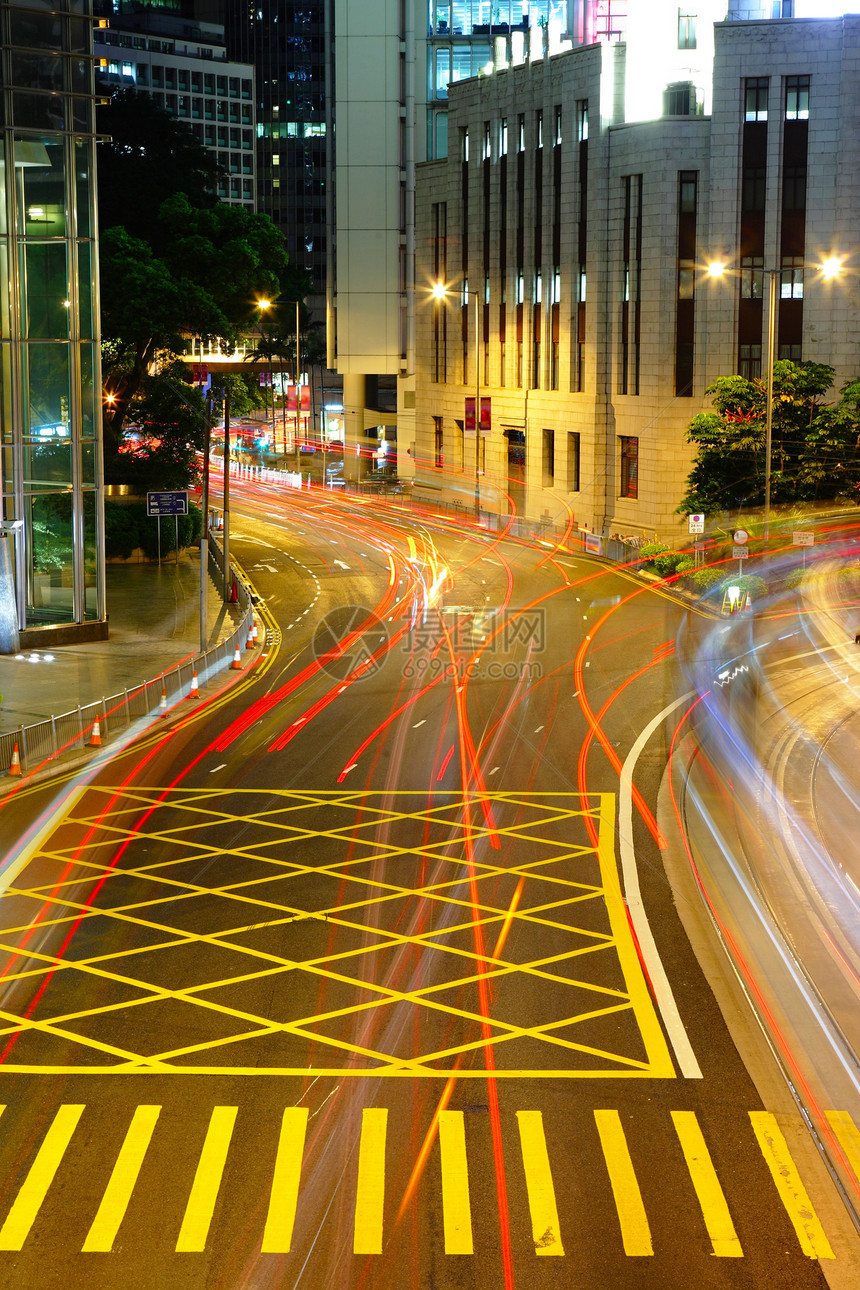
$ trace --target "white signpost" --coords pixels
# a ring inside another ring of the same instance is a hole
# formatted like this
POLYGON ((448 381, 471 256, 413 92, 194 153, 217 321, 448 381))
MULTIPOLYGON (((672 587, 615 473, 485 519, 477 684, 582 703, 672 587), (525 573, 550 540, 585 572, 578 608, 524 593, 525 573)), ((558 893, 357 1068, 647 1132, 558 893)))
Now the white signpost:
POLYGON ((805 562, 806 548, 814 545, 815 533, 811 531, 800 531, 792 533, 792 545, 802 547, 802 566, 805 570, 805 562))
POLYGON ((747 547, 749 536, 747 531, 739 528, 733 532, 733 558, 738 559, 739 563, 738 575, 741 576, 742 565, 742 561, 750 556, 747 547))

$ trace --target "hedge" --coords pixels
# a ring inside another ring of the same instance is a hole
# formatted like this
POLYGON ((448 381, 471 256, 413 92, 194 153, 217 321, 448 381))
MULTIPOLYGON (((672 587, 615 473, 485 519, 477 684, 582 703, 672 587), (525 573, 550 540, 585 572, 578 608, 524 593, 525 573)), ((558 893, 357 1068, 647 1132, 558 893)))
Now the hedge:
MULTIPOLYGON (((124 504, 105 500, 105 551, 107 559, 129 559, 136 549, 140 548, 148 559, 158 559, 158 520, 147 515, 145 502, 135 502, 124 504)), ((178 516, 179 549, 194 545, 199 542, 202 530, 202 515, 199 507, 190 504, 188 516, 178 516)), ((161 552, 162 556, 175 550, 176 525, 171 517, 161 520, 161 552)))

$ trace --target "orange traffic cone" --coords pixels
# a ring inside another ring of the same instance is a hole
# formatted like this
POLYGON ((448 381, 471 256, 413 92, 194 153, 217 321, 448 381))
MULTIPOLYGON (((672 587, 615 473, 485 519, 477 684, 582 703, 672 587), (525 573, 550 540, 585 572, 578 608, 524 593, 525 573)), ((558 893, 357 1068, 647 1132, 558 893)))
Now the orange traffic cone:
POLYGON ((102 741, 100 733, 100 724, 97 717, 93 726, 91 738, 88 744, 93 747, 97 747, 102 745, 102 741))
POLYGON ((251 638, 254 645, 258 642, 258 630, 255 616, 252 620, 252 629, 251 638))
POLYGON ((197 670, 194 670, 191 682, 188 696, 189 700, 199 698, 199 691, 197 670))
POLYGON ((247 638, 245 647, 247 649, 245 650, 253 648, 254 642, 253 625, 249 625, 247 638))
POLYGON ((11 762, 8 772, 9 776, 21 776, 22 772, 20 761, 18 741, 17 740, 14 744, 11 762))
POLYGON ((167 716, 167 699, 166 688, 163 688, 161 694, 159 709, 159 714, 162 719, 167 716))
POLYGON ((233 660, 230 666, 234 670, 242 670, 243 665, 241 664, 240 650, 237 644, 233 660))
POLYGON ((238 594, 237 583, 234 578, 232 585, 231 593, 230 598, 230 603, 238 603, 238 594))

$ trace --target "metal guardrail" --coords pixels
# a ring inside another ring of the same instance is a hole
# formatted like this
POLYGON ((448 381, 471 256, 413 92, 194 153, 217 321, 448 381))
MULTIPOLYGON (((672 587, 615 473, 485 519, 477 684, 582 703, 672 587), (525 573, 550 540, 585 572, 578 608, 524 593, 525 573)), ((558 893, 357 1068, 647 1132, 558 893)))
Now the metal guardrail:
MULTIPOLYGON (((0 734, 0 773, 7 772, 12 763, 14 748, 17 743, 21 769, 25 772, 66 752, 83 749, 89 745, 97 721, 101 740, 105 742, 128 729, 134 723, 163 708, 162 696, 167 707, 189 696, 194 672, 203 680, 209 679, 233 660, 237 647, 241 651, 245 646, 253 612, 251 596, 242 578, 236 577, 237 599, 243 611, 240 620, 231 633, 211 649, 199 653, 137 686, 30 725, 0 734)), ((209 538, 209 572, 218 587, 223 586, 223 552, 211 532, 209 538)))

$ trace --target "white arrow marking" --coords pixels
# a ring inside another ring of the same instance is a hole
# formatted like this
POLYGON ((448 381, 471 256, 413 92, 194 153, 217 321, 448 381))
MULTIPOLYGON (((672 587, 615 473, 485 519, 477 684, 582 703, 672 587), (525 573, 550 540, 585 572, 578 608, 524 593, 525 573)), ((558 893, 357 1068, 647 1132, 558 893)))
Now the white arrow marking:
POLYGON ((413 724, 413 729, 419 728, 421 726, 426 723, 426 719, 423 719, 417 723, 413 724))
POLYGON ((340 567, 345 570, 349 570, 350 566, 339 560, 334 560, 333 562, 336 566, 340 567))
POLYGON ((262 570, 267 571, 272 574, 275 574, 279 572, 277 568, 268 564, 258 563, 251 567, 255 570, 262 570))

